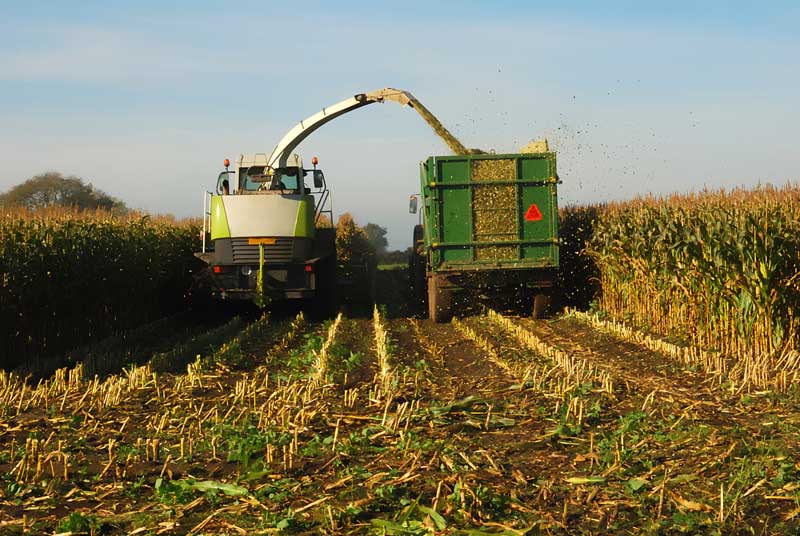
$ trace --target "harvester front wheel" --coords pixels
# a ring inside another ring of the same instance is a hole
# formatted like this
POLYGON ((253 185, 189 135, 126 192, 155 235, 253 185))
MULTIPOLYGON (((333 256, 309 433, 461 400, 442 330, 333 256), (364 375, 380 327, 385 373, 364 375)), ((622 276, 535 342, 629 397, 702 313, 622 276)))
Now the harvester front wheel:
POLYGON ((438 277, 434 276, 430 278, 428 285, 428 302, 429 316, 432 321, 436 323, 442 323, 449 322, 452 317, 453 293, 451 289, 441 288, 441 282, 438 277))

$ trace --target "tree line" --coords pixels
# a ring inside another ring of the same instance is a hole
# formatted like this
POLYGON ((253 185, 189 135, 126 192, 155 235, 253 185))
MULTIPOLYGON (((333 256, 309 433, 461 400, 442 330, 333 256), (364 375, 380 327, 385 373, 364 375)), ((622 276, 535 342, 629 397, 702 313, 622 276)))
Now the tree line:
POLYGON ((4 193, 0 194, 0 207, 22 207, 30 210, 34 210, 56 206, 70 207, 82 210, 93 210, 100 209, 122 214, 128 212, 128 208, 124 202, 96 188, 91 184, 76 176, 64 176, 58 172, 48 172, 35 176, 13 187, 4 193))
MULTIPOLYGON (((50 171, 35 176, 13 187, 0 195, 0 207, 22 207, 29 210, 35 210, 55 206, 71 207, 80 210, 92 210, 101 209, 124 215, 129 209, 125 203, 88 183, 84 179, 74 176, 65 176, 58 172, 50 171)), ((362 228, 369 243, 372 247, 379 263, 388 264, 406 263, 411 249, 388 251, 387 228, 377 224, 368 223, 362 228)))

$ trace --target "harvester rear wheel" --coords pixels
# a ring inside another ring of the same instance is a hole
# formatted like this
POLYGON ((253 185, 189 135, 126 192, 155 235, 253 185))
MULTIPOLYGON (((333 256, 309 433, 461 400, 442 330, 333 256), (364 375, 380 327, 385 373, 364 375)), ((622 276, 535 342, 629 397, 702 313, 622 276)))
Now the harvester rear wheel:
POLYGON ((441 282, 438 277, 434 276, 430 278, 428 285, 428 302, 429 316, 432 321, 436 323, 442 323, 449 322, 452 317, 453 290, 440 288, 441 282))

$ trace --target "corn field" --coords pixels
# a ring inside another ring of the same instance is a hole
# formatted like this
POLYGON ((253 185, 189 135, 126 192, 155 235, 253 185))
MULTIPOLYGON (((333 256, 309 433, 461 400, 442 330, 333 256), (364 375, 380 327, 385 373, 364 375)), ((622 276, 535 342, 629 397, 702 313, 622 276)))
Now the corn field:
POLYGON ((796 312, 800 302, 800 189, 793 186, 778 188, 767 186, 753 190, 713 191, 662 198, 645 198, 625 203, 615 203, 600 209, 587 249, 599 270, 602 290, 599 307, 618 319, 627 320, 661 334, 753 366, 788 369, 797 365, 798 321, 796 312))
MULTIPOLYGON (((346 308, 324 323, 278 307, 257 316, 226 317, 222 323, 203 324, 188 312, 161 317, 180 295, 160 296, 159 290, 188 276, 182 256, 167 256, 176 243, 190 254, 196 230, 191 224, 66 213, 7 215, 1 225, 4 271, 2 305, 28 306, 19 289, 27 289, 30 308, 14 311, 33 326, 39 312, 65 335, 85 326, 114 331, 111 320, 145 324, 70 351, 80 361, 36 382, 0 371, 0 534, 354 534, 432 536, 556 534, 796 534, 800 529, 800 420, 796 409, 800 368, 795 358, 794 290, 797 190, 764 188, 751 192, 721 192, 561 210, 562 258, 560 282, 572 292, 565 301, 584 304, 602 285, 594 312, 571 310, 544 322, 486 308, 443 325, 409 315, 406 269, 377 271, 377 307, 362 315, 346 308), (746 291, 769 300, 733 298, 746 291)), ((338 248, 339 259, 367 253, 363 233, 350 218, 341 218, 338 248)), ((61 340, 42 331, 28 335, 48 350, 61 340)))
POLYGON ((0 334, 0 365, 7 368, 55 354, 122 329, 134 327, 180 309, 184 300, 199 229, 192 223, 179 223, 165 219, 153 219, 144 215, 119 218, 104 212, 80 213, 75 211, 55 210, 32 212, 8 210, 0 215, 0 322, 5 328, 0 334))

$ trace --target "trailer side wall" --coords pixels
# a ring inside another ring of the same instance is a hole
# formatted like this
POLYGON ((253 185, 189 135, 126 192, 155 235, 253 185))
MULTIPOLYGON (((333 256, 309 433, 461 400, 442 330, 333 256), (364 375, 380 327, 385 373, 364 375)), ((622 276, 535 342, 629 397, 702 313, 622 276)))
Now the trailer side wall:
POLYGON ((426 248, 430 253, 431 268, 436 272, 504 269, 558 268, 558 226, 556 157, 554 153, 533 153, 529 154, 474 155, 431 157, 421 164, 421 181, 426 248))

